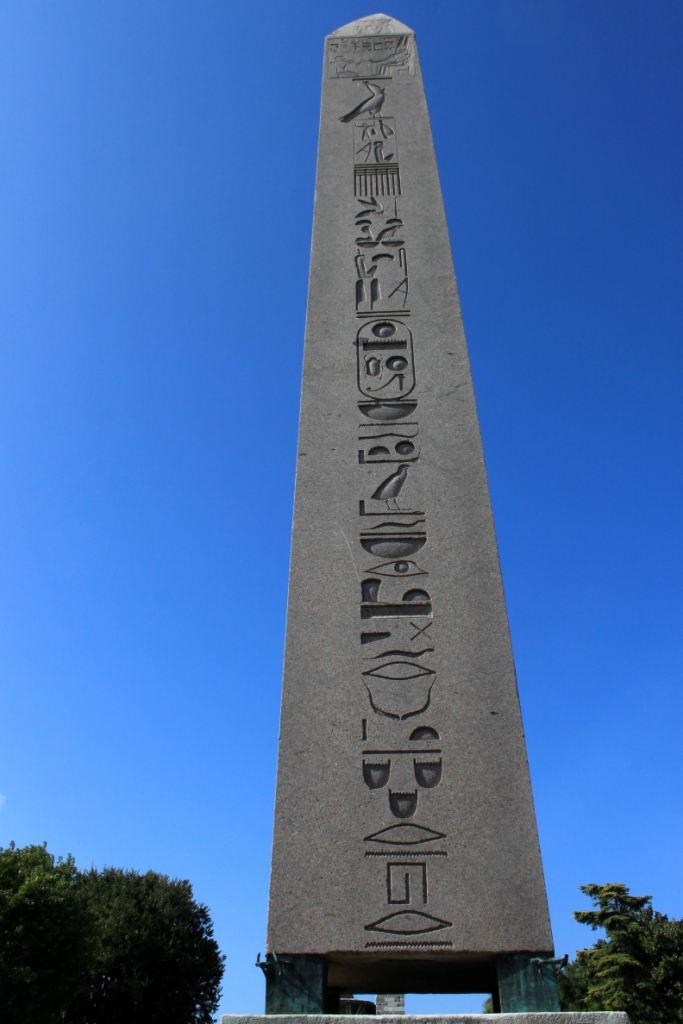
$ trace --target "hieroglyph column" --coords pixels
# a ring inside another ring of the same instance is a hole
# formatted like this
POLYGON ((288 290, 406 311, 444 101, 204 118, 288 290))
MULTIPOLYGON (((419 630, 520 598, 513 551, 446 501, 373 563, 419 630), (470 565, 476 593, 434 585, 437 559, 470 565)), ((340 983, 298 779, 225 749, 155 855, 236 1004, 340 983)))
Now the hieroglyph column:
POLYGON ((505 603, 471 375, 417 49, 410 28, 378 14, 341 28, 326 39, 322 107, 301 407, 267 948, 283 954, 322 954, 330 964, 402 957, 450 961, 553 949, 505 603))

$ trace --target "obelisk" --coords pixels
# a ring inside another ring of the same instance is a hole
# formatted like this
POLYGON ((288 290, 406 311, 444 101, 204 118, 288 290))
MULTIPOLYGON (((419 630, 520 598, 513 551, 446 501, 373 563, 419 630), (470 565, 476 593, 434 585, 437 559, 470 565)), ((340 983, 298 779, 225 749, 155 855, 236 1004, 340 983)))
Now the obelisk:
POLYGON ((415 37, 408 27, 382 14, 341 27, 326 39, 290 576, 268 931, 268 1012, 323 1012, 341 992, 494 991, 507 1009, 558 1009, 552 972, 544 969, 553 947, 505 602, 471 374, 415 37))

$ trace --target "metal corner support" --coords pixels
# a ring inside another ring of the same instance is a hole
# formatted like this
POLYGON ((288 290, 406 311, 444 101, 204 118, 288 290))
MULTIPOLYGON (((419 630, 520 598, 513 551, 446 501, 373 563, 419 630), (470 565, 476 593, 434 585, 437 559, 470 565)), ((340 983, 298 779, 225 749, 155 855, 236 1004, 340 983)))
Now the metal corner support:
POLYGON ((563 961, 559 958, 550 958, 525 954, 497 958, 497 969, 498 989, 501 1013, 548 1012, 559 1012, 560 1008, 556 966, 563 961))
POLYGON ((322 1014, 328 1012, 327 983, 327 964, 324 956, 308 954, 285 955, 273 953, 267 953, 265 961, 260 961, 260 953, 255 965, 264 971, 266 982, 266 1015, 287 1014, 322 1014))

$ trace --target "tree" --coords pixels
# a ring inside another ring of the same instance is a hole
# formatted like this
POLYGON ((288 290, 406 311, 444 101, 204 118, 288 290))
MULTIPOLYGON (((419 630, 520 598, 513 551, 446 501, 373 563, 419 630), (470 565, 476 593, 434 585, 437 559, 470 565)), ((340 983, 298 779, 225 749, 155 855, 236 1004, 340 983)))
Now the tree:
POLYGON ((56 861, 45 846, 28 846, 18 850, 13 843, 7 849, 0 849, 0 1024, 52 1024, 58 1020, 74 995, 83 985, 92 961, 92 924, 85 904, 82 881, 71 856, 56 861))
POLYGON ((620 1010, 628 1013, 632 1024, 683 1024, 683 920, 673 920, 652 910, 650 896, 631 896, 626 885, 611 883, 604 885, 589 885, 580 887, 598 909, 574 912, 575 919, 595 929, 604 928, 608 939, 599 939, 591 949, 580 950, 559 980, 562 1010, 620 1010))
POLYGON ((65 1024, 209 1024, 218 1005, 224 960, 213 937, 213 927, 207 908, 194 902, 191 883, 149 871, 145 874, 106 867, 102 872, 92 870, 84 875, 85 900, 97 926, 97 959, 89 978, 88 990, 75 998, 64 1017, 65 1024))

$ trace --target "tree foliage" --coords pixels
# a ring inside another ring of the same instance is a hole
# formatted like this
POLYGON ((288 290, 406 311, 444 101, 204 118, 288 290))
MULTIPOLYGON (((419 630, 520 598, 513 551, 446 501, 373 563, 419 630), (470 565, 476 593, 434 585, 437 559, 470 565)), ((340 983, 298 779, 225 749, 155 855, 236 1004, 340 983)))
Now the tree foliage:
POLYGON ((84 985, 93 957, 93 924, 85 903, 82 880, 71 857, 56 861, 44 846, 28 846, 19 850, 12 843, 7 849, 0 849, 0 1024, 51 1024, 57 1022, 73 997, 84 985))
POLYGON ((673 920, 653 910, 650 896, 632 896, 624 884, 610 883, 605 885, 587 885, 579 888, 592 900, 595 910, 574 912, 575 919, 595 929, 604 928, 607 938, 598 940, 592 948, 581 950, 559 979, 562 1010, 586 1011, 613 1010, 628 1012, 632 1024, 683 1024, 683 920, 673 920))
POLYGON ((0 852, 0 1024, 210 1024, 218 1004, 224 960, 214 939, 208 908, 194 901, 191 884, 150 871, 145 874, 109 868, 79 873, 72 857, 56 860, 43 845, 18 849, 13 844, 0 852))
POLYGON ((109 868, 100 872, 93 870, 84 875, 86 901, 97 927, 97 959, 90 974, 88 988, 72 1002, 64 1019, 66 1024, 209 1024, 218 1005, 224 959, 213 937, 213 928, 207 907, 195 903, 190 882, 171 879, 151 871, 146 874, 109 868))

